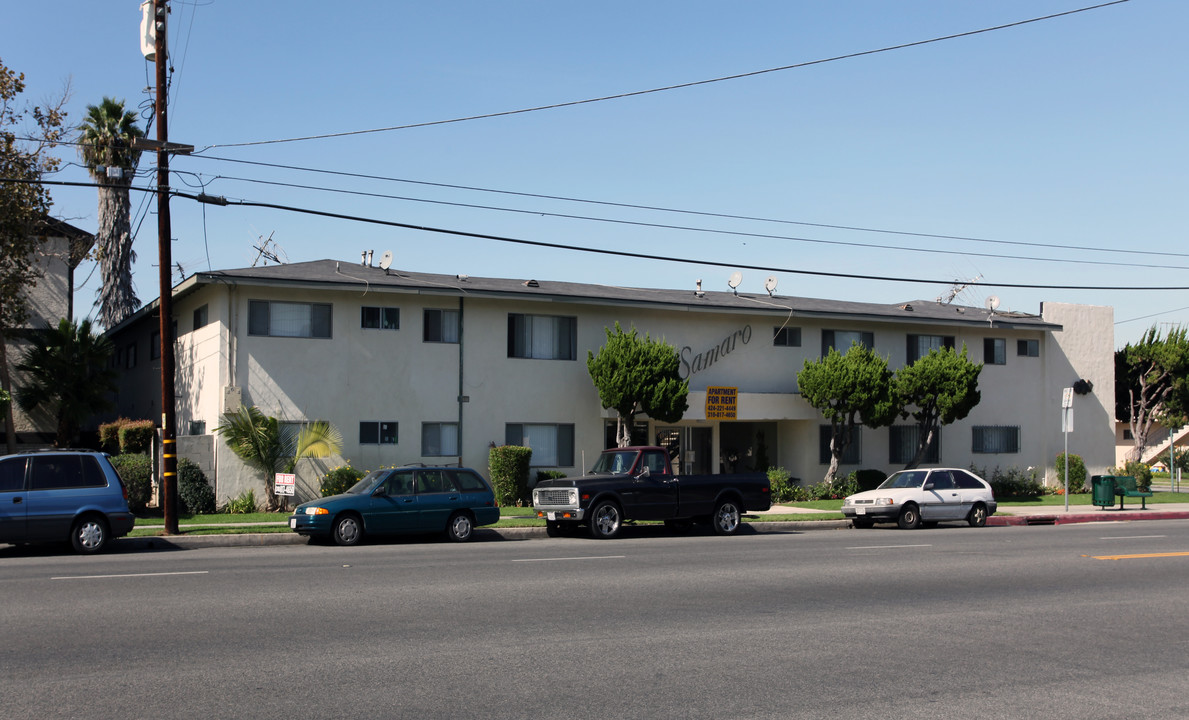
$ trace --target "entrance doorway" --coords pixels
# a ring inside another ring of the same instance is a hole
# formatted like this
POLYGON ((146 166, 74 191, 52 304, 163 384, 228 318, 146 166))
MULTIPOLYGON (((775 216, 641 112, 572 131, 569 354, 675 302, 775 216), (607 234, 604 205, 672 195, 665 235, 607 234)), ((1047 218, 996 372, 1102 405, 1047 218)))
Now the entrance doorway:
POLYGON ((719 426, 720 456, 719 461, 721 473, 764 471, 776 463, 775 443, 777 428, 776 423, 754 422, 722 422, 719 426))
POLYGON ((709 474, 714 473, 711 455, 712 449, 712 428, 706 427, 658 426, 656 430, 656 444, 666 449, 669 455, 672 473, 677 474, 709 474))

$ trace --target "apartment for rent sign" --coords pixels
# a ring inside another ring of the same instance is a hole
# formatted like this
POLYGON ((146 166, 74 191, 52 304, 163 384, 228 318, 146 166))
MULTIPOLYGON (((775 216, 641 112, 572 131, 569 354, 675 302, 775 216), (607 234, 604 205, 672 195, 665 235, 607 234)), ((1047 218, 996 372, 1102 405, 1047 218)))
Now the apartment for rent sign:
POLYGON ((705 416, 707 420, 735 420, 737 416, 737 387, 707 386, 706 397, 705 416))

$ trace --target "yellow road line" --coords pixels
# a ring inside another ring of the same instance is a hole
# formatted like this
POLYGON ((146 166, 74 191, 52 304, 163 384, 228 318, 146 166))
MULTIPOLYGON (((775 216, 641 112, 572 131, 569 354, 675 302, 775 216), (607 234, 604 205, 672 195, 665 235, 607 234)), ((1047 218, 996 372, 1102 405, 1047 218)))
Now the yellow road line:
POLYGON ((1172 553, 1161 553, 1139 554, 1119 555, 1097 556, 1091 556, 1092 559, 1105 560, 1139 559, 1146 558, 1181 557, 1189 556, 1189 552, 1174 552, 1172 553))

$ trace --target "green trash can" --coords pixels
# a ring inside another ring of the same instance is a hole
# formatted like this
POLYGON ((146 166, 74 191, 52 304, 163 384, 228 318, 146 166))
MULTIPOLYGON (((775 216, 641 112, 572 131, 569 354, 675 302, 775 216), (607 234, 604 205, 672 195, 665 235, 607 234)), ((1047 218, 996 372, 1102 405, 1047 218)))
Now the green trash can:
POLYGON ((1091 477, 1092 489, 1092 503, 1097 506, 1104 507, 1109 507, 1115 504, 1116 489, 1115 476, 1107 475, 1096 475, 1091 477))

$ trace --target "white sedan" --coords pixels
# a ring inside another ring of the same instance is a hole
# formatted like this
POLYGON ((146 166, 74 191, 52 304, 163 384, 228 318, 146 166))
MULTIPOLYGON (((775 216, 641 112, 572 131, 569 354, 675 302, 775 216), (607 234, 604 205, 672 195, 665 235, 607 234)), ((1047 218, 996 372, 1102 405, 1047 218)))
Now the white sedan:
POLYGON ((981 478, 966 470, 951 468, 920 468, 895 472, 876 489, 845 497, 842 512, 858 528, 871 528, 875 522, 896 522, 902 529, 915 529, 921 525, 950 521, 967 521, 971 527, 983 527, 988 517, 998 507, 989 484, 981 478))

